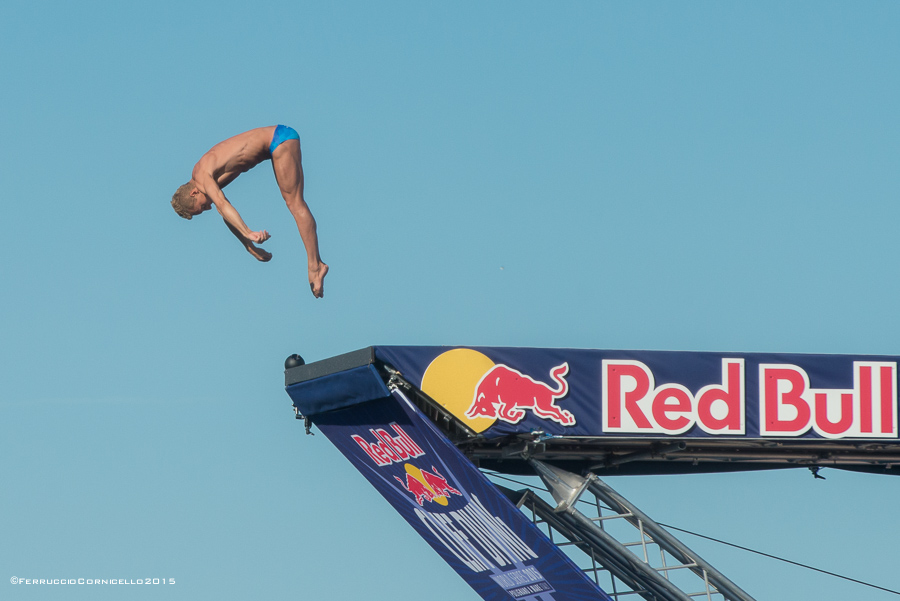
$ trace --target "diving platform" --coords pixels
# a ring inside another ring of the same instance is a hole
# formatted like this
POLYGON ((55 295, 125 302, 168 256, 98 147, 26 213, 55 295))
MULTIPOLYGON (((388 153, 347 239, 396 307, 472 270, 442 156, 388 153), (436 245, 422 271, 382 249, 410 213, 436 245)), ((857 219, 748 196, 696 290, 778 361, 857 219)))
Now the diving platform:
POLYGON ((897 357, 870 356, 515 348, 374 346, 306 365, 297 355, 285 362, 285 385, 297 418, 319 429, 407 521, 484 599, 564 600, 638 598, 663 601, 705 598, 750 601, 752 597, 602 481, 601 476, 707 473, 790 468, 833 468, 893 475, 900 465, 897 417, 897 357), (549 492, 498 487, 484 474, 489 470, 503 474, 539 476, 549 492))

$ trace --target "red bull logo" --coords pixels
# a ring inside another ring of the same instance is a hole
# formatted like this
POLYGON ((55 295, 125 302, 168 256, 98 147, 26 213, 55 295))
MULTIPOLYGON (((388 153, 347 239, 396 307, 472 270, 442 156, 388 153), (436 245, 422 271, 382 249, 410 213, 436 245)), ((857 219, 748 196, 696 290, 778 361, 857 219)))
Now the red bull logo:
POLYGON ((385 466, 423 456, 425 453, 397 423, 391 423, 390 426, 397 435, 393 436, 382 428, 368 430, 377 441, 369 442, 359 435, 350 436, 378 466, 385 466))
POLYGON ((542 419, 549 419, 565 426, 575 425, 576 419, 571 413, 558 407, 555 402, 568 394, 568 385, 565 379, 569 369, 568 364, 564 363, 550 370, 550 377, 557 384, 555 388, 538 381, 514 369, 502 364, 496 365, 485 374, 476 387, 472 402, 465 414, 468 418, 483 417, 496 418, 511 424, 519 423, 529 410, 542 419))
POLYGON ((577 421, 571 412, 562 408, 557 404, 569 393, 569 386, 566 380, 569 370, 568 362, 551 368, 549 376, 551 383, 542 382, 507 365, 497 364, 484 354, 473 349, 459 348, 442 353, 433 360, 423 375, 421 390, 446 409, 474 432, 484 432, 499 420, 513 424, 521 422, 528 414, 566 426, 573 426, 577 421))
POLYGON ((448 496, 453 495, 461 496, 461 492, 452 487, 448 482, 438 471, 436 467, 431 467, 432 472, 422 470, 411 464, 407 463, 404 467, 406 472, 405 480, 398 477, 394 477, 406 491, 413 495, 419 506, 423 506, 424 502, 434 502, 446 507, 449 503, 448 496))

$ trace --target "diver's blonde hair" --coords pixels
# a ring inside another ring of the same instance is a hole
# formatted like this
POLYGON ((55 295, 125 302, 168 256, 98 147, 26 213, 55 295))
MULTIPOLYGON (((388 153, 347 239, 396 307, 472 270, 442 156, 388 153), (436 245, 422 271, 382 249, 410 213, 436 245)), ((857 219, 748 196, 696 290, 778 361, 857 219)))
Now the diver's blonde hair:
POLYGON ((194 188, 193 182, 188 182, 178 188, 172 198, 171 204, 176 213, 183 218, 190 220, 193 215, 189 212, 193 207, 194 202, 191 193, 194 188))

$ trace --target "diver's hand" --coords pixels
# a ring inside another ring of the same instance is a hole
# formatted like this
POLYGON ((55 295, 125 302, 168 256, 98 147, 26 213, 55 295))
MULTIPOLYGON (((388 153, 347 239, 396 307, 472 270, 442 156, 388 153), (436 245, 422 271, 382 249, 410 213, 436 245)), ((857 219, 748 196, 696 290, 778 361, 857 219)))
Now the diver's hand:
POLYGON ((252 242, 257 243, 262 243, 269 239, 272 236, 265 230, 260 231, 256 232, 251 231, 246 237, 252 242))
POLYGON ((249 243, 246 247, 247 251, 260 262, 267 262, 272 259, 272 254, 261 248, 255 246, 249 243))

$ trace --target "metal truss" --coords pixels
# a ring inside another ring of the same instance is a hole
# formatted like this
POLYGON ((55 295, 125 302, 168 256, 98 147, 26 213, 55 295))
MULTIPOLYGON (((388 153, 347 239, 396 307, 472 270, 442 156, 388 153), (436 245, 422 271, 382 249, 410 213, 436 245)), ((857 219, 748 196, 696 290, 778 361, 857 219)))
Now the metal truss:
POLYGON ((500 487, 509 498, 538 525, 542 527, 552 542, 567 552, 571 559, 591 576, 598 585, 615 599, 640 597, 649 601, 690 601, 700 599, 723 601, 755 601, 752 597, 593 474, 583 477, 533 459, 529 462, 547 486, 556 504, 555 508, 532 490, 514 491, 500 487), (591 494, 592 501, 581 499, 586 492, 591 494), (577 508, 576 504, 590 512, 590 517, 577 508))

